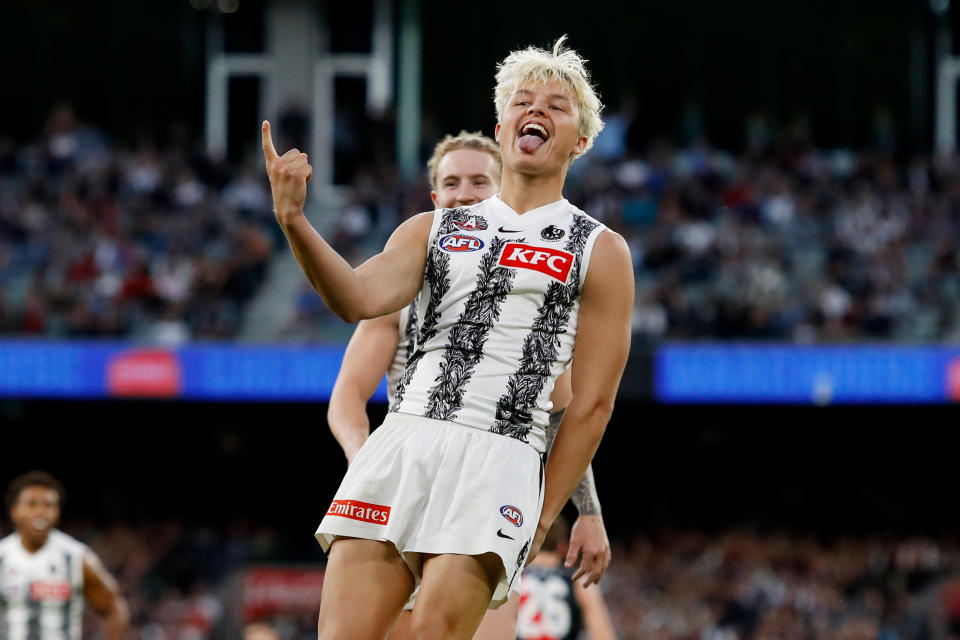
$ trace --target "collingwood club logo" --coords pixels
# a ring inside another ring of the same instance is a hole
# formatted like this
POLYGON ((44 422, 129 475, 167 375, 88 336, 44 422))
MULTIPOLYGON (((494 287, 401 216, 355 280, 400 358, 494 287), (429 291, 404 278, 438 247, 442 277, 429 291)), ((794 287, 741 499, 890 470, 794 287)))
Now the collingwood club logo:
POLYGON ((550 225, 541 231, 541 238, 548 241, 558 241, 565 235, 565 231, 554 225, 550 225))

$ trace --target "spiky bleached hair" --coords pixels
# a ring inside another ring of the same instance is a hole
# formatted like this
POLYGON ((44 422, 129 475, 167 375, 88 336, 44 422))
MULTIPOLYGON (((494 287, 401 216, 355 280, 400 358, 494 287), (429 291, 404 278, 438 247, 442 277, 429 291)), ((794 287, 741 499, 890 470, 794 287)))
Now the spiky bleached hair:
POLYGON ((600 116, 603 107, 595 90, 590 81, 590 76, 585 64, 586 60, 573 50, 565 47, 566 34, 556 41, 551 52, 532 46, 509 54, 497 67, 494 98, 498 121, 502 121, 504 111, 512 95, 525 84, 558 81, 572 90, 579 112, 579 134, 588 138, 584 153, 591 148, 595 139, 604 126, 600 116))

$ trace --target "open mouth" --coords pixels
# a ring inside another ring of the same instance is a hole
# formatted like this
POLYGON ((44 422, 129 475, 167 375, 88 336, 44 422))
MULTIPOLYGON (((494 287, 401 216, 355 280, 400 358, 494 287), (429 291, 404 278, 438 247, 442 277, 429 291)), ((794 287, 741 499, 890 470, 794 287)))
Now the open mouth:
POLYGON ((35 518, 30 522, 33 529, 40 530, 44 530, 50 527, 50 524, 48 520, 44 518, 35 518))
POLYGON ((541 125, 537 123, 527 123, 521 127, 518 143, 521 149, 526 152, 533 152, 543 144, 549 137, 547 130, 541 125))

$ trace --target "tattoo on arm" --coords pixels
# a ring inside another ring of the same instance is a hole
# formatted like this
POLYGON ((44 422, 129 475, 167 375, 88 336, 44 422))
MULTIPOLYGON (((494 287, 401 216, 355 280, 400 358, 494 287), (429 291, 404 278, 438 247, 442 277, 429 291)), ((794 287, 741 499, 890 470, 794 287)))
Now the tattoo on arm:
POLYGON ((592 465, 587 467, 587 469, 574 491, 571 497, 572 501, 577 508, 580 515, 598 515, 600 512, 600 505, 596 490, 592 465))
MULTIPOLYGON (((571 500, 577 508, 580 515, 600 515, 600 504, 596 490, 592 466, 590 465, 574 490, 571 500)), ((565 408, 551 414, 546 430, 546 454, 550 454, 565 408)))

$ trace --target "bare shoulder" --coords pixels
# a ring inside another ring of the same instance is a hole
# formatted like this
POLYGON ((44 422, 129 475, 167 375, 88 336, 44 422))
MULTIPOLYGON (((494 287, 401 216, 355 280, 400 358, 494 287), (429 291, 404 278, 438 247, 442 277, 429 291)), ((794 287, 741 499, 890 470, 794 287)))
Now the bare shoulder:
POLYGON ((599 250, 606 252, 615 252, 629 257, 630 253, 629 247, 624 237, 620 234, 606 227, 599 235, 594 246, 594 251, 599 250))
POLYGON ((632 283, 633 275, 632 260, 628 244, 621 234, 605 228, 597 238, 592 251, 585 284, 588 289, 592 282, 603 282, 613 278, 632 283))
POLYGON ((83 565, 85 573, 89 572, 99 577, 108 572, 107 571, 103 563, 97 554, 93 550, 87 547, 83 555, 83 565))
POLYGON ((397 231, 401 229, 412 232, 419 232, 428 234, 434 219, 434 211, 428 211, 416 214, 405 220, 398 226, 397 231))
POLYGON ((415 215, 402 222, 393 232, 387 242, 385 250, 401 247, 408 250, 419 246, 423 248, 423 252, 426 253, 426 246, 434 217, 434 212, 424 212, 415 215))

